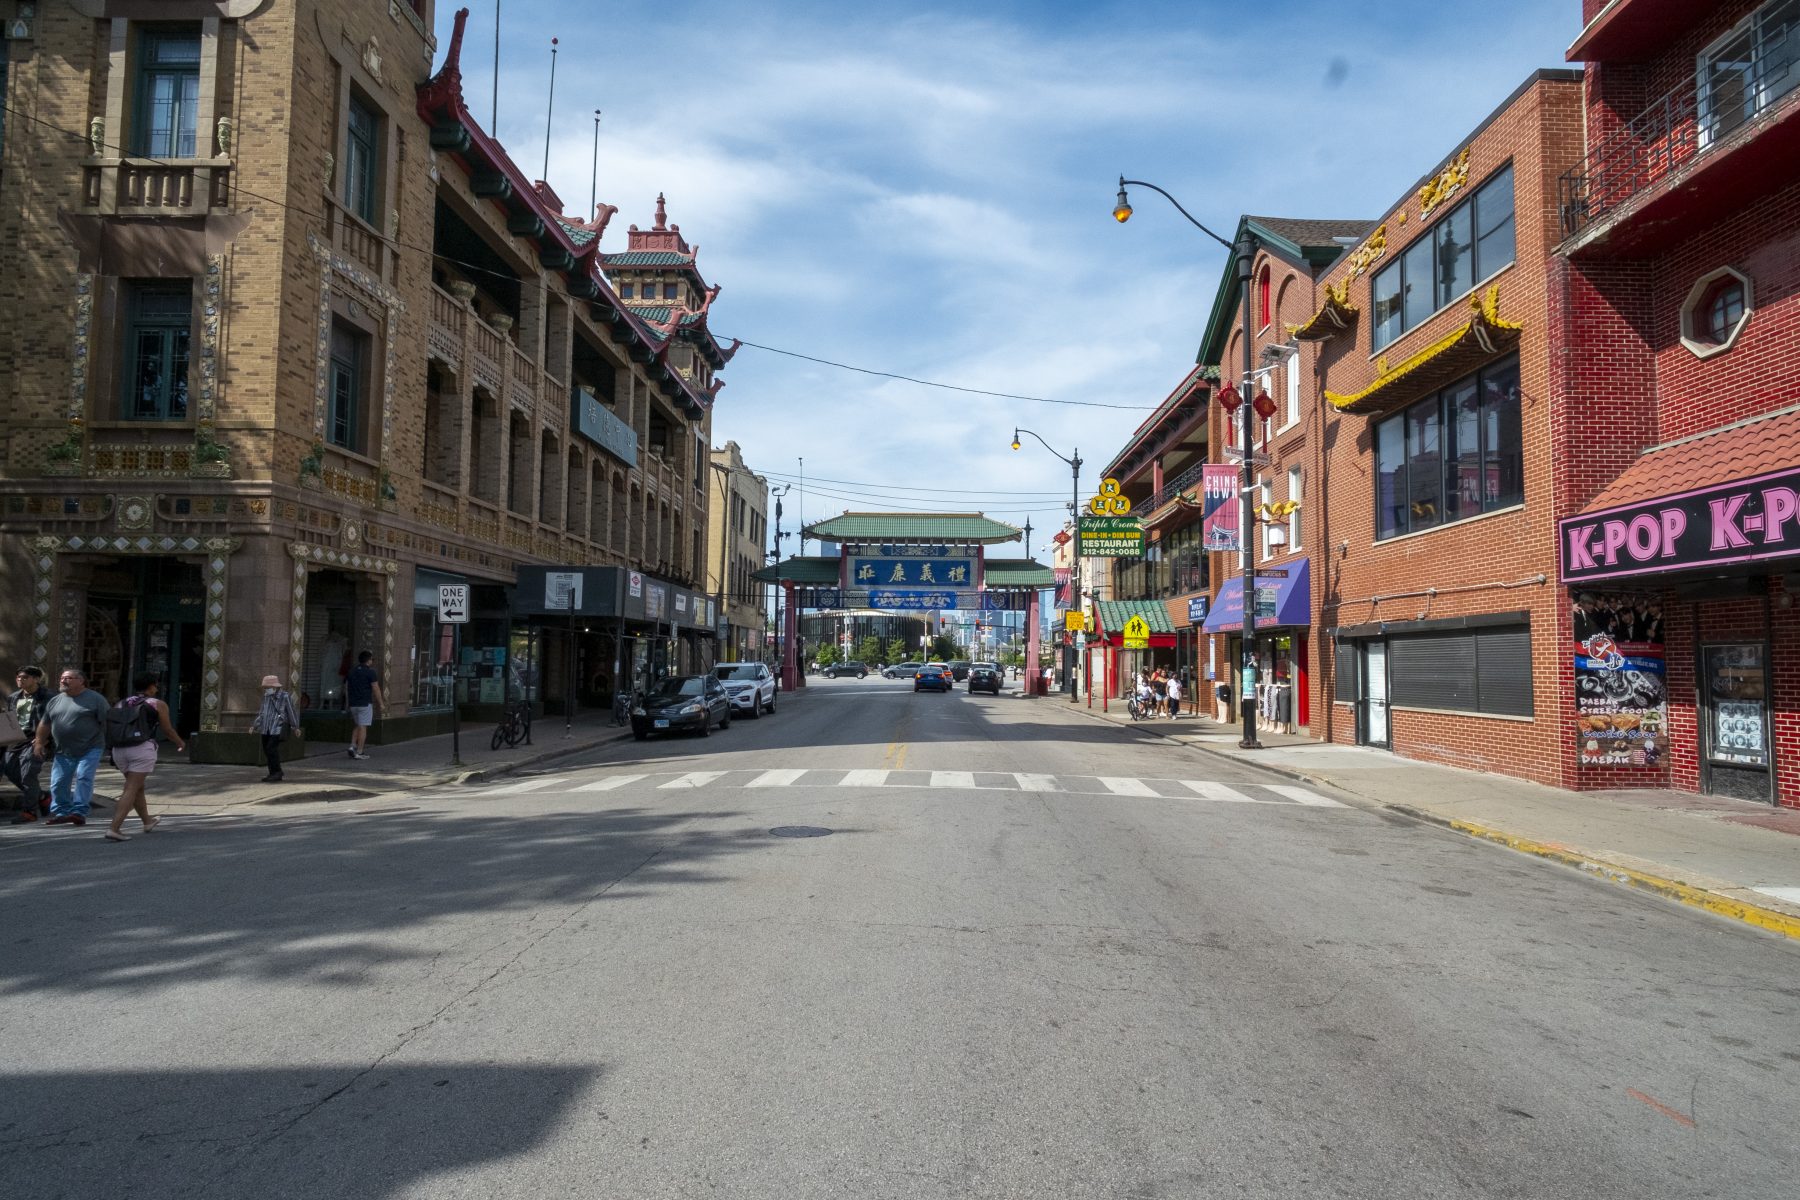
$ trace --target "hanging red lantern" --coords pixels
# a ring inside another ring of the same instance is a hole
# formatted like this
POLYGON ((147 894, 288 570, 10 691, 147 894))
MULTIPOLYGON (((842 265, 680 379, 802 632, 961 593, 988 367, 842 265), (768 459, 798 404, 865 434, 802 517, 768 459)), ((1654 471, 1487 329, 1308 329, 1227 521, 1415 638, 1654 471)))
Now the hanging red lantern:
POLYGON ((1242 402, 1240 395, 1230 382, 1225 382, 1217 394, 1217 401, 1221 408, 1228 414, 1234 414, 1242 402))
POLYGON ((1259 417, 1266 421, 1272 417, 1277 409, 1277 404, 1265 390, 1259 390, 1252 401, 1252 407, 1259 417))

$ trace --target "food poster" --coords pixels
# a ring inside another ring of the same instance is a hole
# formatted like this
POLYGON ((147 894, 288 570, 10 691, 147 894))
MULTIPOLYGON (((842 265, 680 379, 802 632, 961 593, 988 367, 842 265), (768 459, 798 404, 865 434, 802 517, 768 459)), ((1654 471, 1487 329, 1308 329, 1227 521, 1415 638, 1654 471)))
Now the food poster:
POLYGON ((1667 684, 1661 596, 1654 594, 1576 590, 1571 592, 1573 625, 1578 760, 1581 766, 1659 766, 1667 752, 1667 684))

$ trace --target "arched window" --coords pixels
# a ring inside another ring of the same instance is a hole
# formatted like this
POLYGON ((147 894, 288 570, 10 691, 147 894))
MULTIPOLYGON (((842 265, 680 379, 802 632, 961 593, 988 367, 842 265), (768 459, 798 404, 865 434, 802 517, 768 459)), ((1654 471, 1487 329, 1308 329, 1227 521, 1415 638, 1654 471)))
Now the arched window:
POLYGON ((1259 328, 1267 328, 1271 323, 1272 317, 1271 298, 1271 279, 1269 266, 1265 264, 1260 274, 1258 282, 1258 294, 1259 328))

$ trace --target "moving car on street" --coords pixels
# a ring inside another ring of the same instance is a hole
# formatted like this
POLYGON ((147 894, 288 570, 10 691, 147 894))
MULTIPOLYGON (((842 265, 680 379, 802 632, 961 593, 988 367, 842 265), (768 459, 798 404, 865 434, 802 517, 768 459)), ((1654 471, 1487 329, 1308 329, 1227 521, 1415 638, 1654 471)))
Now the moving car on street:
POLYGON ((919 669, 914 679, 914 692, 933 690, 948 693, 953 689, 954 681, 950 667, 943 663, 926 663, 919 669))
POLYGON ((774 713, 776 709, 776 683, 773 673, 766 664, 759 662, 722 663, 715 666, 714 673, 723 686, 734 710, 739 710, 752 719, 758 719, 763 712, 774 713))
POLYGON ((967 678, 972 664, 969 660, 953 660, 948 664, 952 671, 954 681, 961 682, 967 678))
POLYGON ((825 669, 823 673, 826 678, 835 679, 844 676, 853 676, 858 679, 865 678, 869 670, 866 664, 860 661, 852 660, 835 663, 825 669))
POLYGON ((645 740, 653 733, 692 731, 706 737, 715 723, 722 729, 729 728, 732 706, 720 681, 713 675, 668 676, 632 708, 631 718, 633 735, 638 740, 645 740))
POLYGON ((980 690, 986 690, 997 696, 1001 694, 1003 683, 1003 673, 997 664, 984 662, 972 663, 968 675, 968 689, 971 695, 980 690))
POLYGON ((883 672, 883 677, 889 679, 915 678, 924 664, 916 662, 903 662, 886 668, 883 672))

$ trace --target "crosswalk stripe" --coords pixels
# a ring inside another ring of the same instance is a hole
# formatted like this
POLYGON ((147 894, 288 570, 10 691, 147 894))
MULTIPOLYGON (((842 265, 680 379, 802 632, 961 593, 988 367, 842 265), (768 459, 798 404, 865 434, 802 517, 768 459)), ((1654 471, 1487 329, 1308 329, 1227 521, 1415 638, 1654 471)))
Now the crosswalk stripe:
POLYGON ((1301 805, 1316 807, 1334 807, 1341 808, 1346 806, 1339 802, 1323 796, 1304 788, 1290 785, 1265 785, 1268 790, 1292 800, 1301 805))
POLYGON ((1060 790, 1056 785, 1054 776, 1041 774, 1013 773, 1021 791, 1036 792, 1052 792, 1060 790))
POLYGON ((930 778, 931 787, 944 787, 970 789, 974 787, 974 777, 972 772, 947 771, 932 771, 930 778))
POLYGON ((840 786, 853 787, 883 787, 890 772, 885 769, 859 769, 848 771, 840 782, 840 786))
POLYGON ((721 771, 698 771, 686 773, 666 783, 659 785, 660 790, 677 789, 691 789, 703 787, 722 777, 727 772, 721 771))
POLYGON ((506 795, 525 793, 549 787, 561 781, 559 777, 553 776, 515 782, 499 787, 466 794, 472 797, 480 797, 506 795))
POLYGON ((647 777, 642 774, 630 774, 605 778, 592 783, 579 786, 571 790, 577 792, 601 792, 613 790, 641 780, 647 777))
POLYGON ((1119 777, 1098 777, 1100 783, 1115 795, 1139 797, 1157 797, 1158 794, 1140 779, 1119 777))
POLYGON ((763 772, 746 785, 751 788, 778 787, 791 785, 806 773, 806 769, 772 769, 763 772))
POLYGON ((1192 780, 1182 780, 1182 784, 1204 799, 1220 802, 1255 803, 1253 798, 1233 788, 1216 782, 1192 780))

